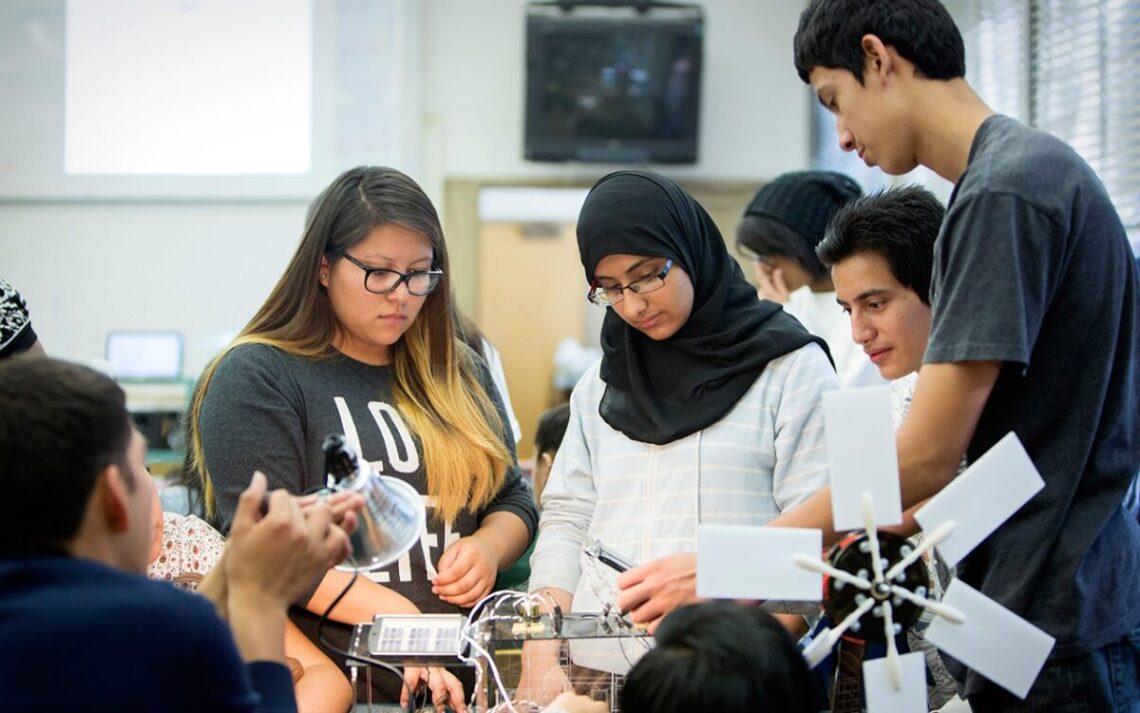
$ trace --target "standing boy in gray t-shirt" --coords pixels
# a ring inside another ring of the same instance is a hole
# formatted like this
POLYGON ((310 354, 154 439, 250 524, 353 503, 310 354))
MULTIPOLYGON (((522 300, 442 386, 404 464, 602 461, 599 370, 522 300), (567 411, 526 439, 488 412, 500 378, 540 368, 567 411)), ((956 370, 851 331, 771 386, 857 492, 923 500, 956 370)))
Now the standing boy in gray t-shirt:
MULTIPOLYGON (((796 69, 836 118, 840 146, 895 176, 922 164, 956 184, 935 249, 931 338, 908 419, 897 436, 903 501, 908 507, 940 491, 953 477, 964 452, 971 462, 1011 430, 1018 435, 1047 485, 959 565, 959 577, 1057 639, 1049 660, 1024 702, 962 667, 956 672, 974 710, 1059 710, 1136 710, 1140 684, 1140 525, 1121 505, 1140 463, 1140 301, 1137 271, 1123 227, 1101 183, 1085 162, 1061 141, 992 112, 965 82, 963 39, 938 0, 813 0, 802 16, 795 40, 796 69)), ((828 489, 772 523, 825 528, 833 537, 828 489)))

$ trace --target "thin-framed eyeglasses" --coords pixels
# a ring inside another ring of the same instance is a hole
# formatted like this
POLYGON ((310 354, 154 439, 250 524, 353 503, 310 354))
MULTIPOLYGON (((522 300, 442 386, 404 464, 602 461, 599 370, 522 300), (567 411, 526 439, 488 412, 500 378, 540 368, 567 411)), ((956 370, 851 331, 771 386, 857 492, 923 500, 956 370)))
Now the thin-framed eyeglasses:
POLYGON ((442 270, 435 269, 425 270, 414 270, 404 273, 390 269, 369 267, 345 252, 340 252, 341 256, 364 271, 364 286, 367 291, 377 294, 388 294, 397 289, 401 283, 405 283, 410 294, 414 296, 426 296, 434 290, 443 274, 442 270))
POLYGON ((744 258, 752 262, 762 265, 769 270, 777 268, 777 266, 773 255, 765 254, 757 254, 745 249, 741 251, 744 258))
POLYGON ((617 285, 606 287, 602 287, 596 284, 592 284, 587 296, 588 301, 600 306, 611 306, 622 301, 624 297, 624 291, 629 290, 637 294, 645 294, 660 290, 664 285, 664 281, 672 266, 672 260, 668 259, 659 271, 649 276, 634 281, 625 286, 617 285))

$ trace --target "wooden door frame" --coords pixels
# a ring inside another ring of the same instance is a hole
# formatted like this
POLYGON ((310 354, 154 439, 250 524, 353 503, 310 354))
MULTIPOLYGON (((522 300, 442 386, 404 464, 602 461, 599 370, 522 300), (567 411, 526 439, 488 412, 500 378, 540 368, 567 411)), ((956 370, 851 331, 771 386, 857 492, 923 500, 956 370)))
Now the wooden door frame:
MULTIPOLYGON (((449 178, 444 180, 443 219, 456 301, 461 310, 473 317, 479 313, 476 281, 479 274, 479 231, 478 194, 484 188, 589 188, 595 181, 591 178, 560 178, 536 177, 511 179, 449 178)), ((717 223, 731 253, 741 259, 735 248, 735 230, 743 211, 763 182, 759 180, 678 180, 678 183, 693 195, 706 209, 717 223)), ((753 280, 751 270, 744 269, 746 279, 753 280)))

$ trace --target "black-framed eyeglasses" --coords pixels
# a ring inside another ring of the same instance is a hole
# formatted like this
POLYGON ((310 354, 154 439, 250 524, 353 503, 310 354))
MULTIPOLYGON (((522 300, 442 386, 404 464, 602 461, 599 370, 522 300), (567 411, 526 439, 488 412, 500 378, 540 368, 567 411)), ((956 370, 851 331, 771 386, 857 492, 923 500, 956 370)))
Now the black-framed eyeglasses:
POLYGON ((345 252, 340 252, 341 256, 364 271, 364 286, 367 291, 377 294, 388 294, 397 289, 401 283, 405 283, 410 294, 416 296, 426 296, 434 290, 443 274, 442 270, 435 269, 427 270, 415 270, 405 273, 390 269, 369 267, 345 252))
POLYGON ((672 260, 668 259, 658 272, 630 283, 624 286, 618 285, 607 287, 602 287, 593 283, 586 297, 589 301, 600 306, 611 306, 622 301, 624 297, 624 291, 629 290, 637 294, 645 294, 660 290, 664 285, 664 281, 672 266, 672 260))

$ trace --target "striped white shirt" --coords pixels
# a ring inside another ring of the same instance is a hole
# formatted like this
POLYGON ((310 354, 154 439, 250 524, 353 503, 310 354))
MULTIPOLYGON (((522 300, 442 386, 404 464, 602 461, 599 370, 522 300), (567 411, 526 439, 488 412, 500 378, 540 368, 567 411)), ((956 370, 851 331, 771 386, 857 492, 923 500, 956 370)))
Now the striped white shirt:
MULTIPOLYGON (((631 440, 605 423, 597 412, 605 387, 599 375, 600 361, 584 374, 572 393, 569 424, 543 493, 539 536, 531 562, 530 590, 554 588, 574 593, 574 611, 601 611, 596 571, 581 553, 583 545, 597 539, 612 551, 637 564, 671 554, 695 551, 697 523, 763 525, 787 508, 798 504, 827 483, 828 471, 821 398, 824 391, 838 388, 837 377, 821 348, 812 343, 770 362, 747 393, 719 422, 681 439, 661 446, 631 440)), ((582 665, 614 670, 610 667, 576 658, 582 665)), ((601 572, 611 587, 613 572, 601 572)), ((741 566, 747 566, 747 553, 742 553, 741 566)))

